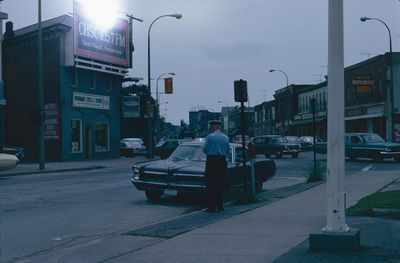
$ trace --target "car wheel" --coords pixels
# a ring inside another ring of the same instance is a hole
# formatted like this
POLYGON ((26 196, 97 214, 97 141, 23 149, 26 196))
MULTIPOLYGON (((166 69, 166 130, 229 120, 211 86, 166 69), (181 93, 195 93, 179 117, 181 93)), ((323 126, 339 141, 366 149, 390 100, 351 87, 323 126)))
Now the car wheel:
POLYGON ((162 193, 161 192, 153 191, 145 191, 145 194, 148 200, 150 201, 157 202, 161 200, 161 197, 162 193))
POLYGON ((297 153, 293 153, 291 154, 293 158, 297 158, 299 155, 298 151, 297 153))
POLYGON ((382 156, 378 153, 374 153, 373 157, 373 161, 377 162, 381 162, 383 160, 382 156))
POLYGON ((276 152, 275 154, 276 158, 281 159, 282 157, 282 152, 276 152))

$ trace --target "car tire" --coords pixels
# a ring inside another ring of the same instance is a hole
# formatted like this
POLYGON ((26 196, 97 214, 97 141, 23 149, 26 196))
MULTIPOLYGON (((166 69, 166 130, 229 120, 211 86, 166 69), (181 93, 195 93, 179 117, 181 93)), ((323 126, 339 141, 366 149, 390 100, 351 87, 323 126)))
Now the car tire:
POLYGON ((157 202, 161 200, 161 198, 162 192, 152 191, 145 191, 145 194, 148 200, 153 202, 157 202))
POLYGON ((299 156, 299 152, 295 153, 293 153, 291 154, 293 158, 297 158, 299 156))
POLYGON ((281 159, 282 157, 282 152, 276 152, 275 154, 276 158, 281 159))

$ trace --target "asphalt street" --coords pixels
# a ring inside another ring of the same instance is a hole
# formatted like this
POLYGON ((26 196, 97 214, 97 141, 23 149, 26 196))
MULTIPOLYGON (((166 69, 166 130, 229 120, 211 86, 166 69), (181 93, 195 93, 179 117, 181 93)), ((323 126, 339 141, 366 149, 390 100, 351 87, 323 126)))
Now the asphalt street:
MULTIPOLYGON (((171 197, 166 197, 159 203, 152 203, 147 200, 143 192, 138 191, 130 184, 131 174, 130 166, 136 161, 131 158, 124 167, 116 167, 84 171, 76 171, 8 177, 0 177, 1 227, 1 252, 0 256, 1 262, 23 262, 33 260, 48 255, 61 255, 71 249, 80 246, 82 250, 87 245, 107 237, 111 240, 116 236, 130 232, 135 229, 142 229, 164 221, 179 222, 181 217, 202 209, 202 201, 196 198, 186 199, 171 197)), ((302 154, 296 159, 286 157, 282 159, 275 159, 277 166, 277 172, 275 177, 264 184, 264 189, 268 193, 290 186, 300 184, 305 182, 304 170, 312 164, 312 153, 307 152, 302 154)), ((346 162, 346 170, 348 174, 359 171, 376 170, 400 170, 400 164, 393 162, 374 163, 370 161, 359 161, 357 162, 346 162)), ((149 237, 145 235, 133 237, 132 246, 138 248, 159 242, 160 238, 156 236, 149 237)), ((320 161, 324 162, 325 155, 318 155, 320 161)), ((277 196, 285 196, 280 192, 277 196)), ((228 212, 225 216, 232 216, 228 212)))

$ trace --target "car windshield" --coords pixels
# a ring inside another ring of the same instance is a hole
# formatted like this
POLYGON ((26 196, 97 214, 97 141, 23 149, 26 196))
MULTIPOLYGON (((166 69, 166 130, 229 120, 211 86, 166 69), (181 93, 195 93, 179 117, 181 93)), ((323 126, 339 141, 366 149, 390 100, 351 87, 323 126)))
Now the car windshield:
POLYGON ((202 149, 202 145, 182 145, 176 149, 169 158, 170 160, 175 161, 187 160, 198 161, 206 161, 206 156, 203 152, 202 149))
POLYGON ((369 142, 367 143, 374 142, 384 142, 384 138, 383 140, 379 135, 375 134, 368 134, 364 135, 361 135, 361 136, 365 142, 369 142))
POLYGON ((283 137, 272 137, 271 139, 271 143, 285 143, 287 142, 285 138, 283 137))

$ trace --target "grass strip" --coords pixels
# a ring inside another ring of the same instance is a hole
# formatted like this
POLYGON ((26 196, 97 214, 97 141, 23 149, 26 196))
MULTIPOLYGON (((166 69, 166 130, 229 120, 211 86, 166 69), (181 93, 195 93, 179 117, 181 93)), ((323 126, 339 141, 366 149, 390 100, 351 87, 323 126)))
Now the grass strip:
POLYGON ((363 198, 355 205, 347 209, 347 215, 352 216, 373 216, 373 212, 372 209, 375 208, 398 209, 400 209, 400 190, 396 191, 378 192, 377 193, 367 196, 363 198))

